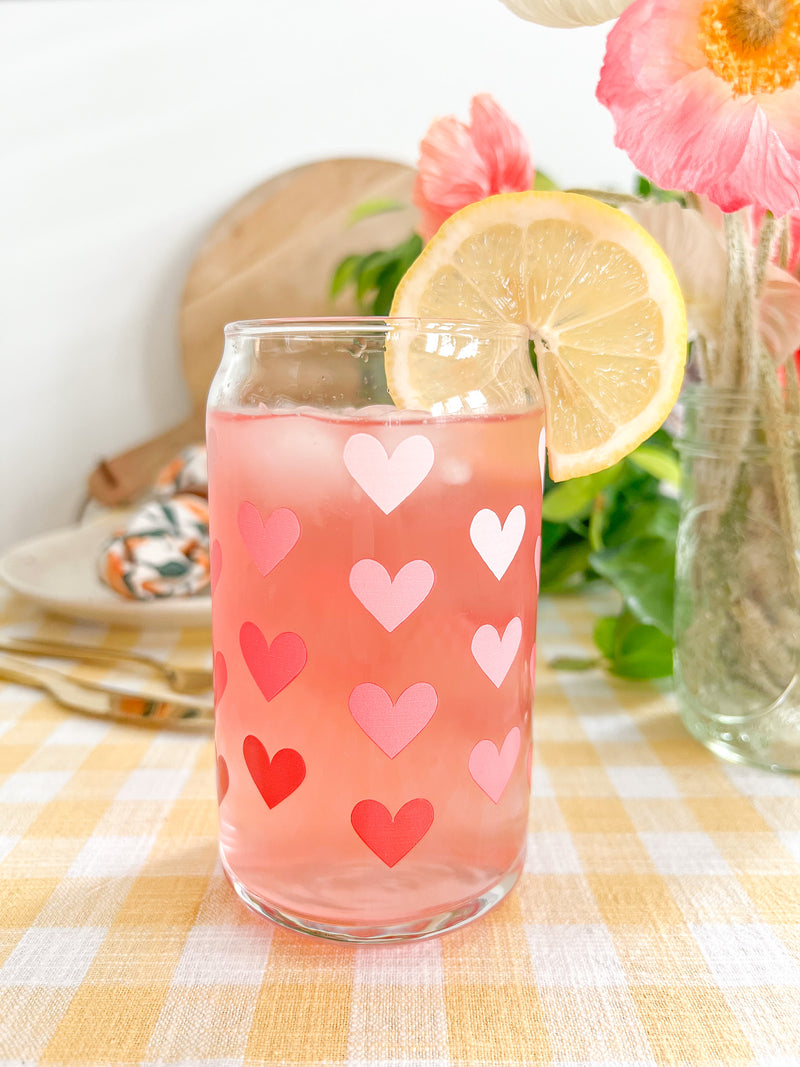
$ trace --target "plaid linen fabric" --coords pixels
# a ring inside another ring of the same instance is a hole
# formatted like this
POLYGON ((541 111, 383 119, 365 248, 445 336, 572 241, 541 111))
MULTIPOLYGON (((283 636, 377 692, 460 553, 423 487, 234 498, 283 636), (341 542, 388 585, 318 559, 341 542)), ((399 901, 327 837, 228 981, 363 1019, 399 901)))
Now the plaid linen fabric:
MULTIPOLYGON (((544 601, 540 611, 533 784, 527 868, 514 892, 488 916, 463 929, 430 941, 394 946, 346 946, 303 938, 259 919, 238 902, 217 860, 213 746, 210 736, 114 724, 67 713, 33 689, 0 683, 0 1065, 179 1065, 195 1067, 319 1064, 388 1067, 525 1064, 565 1067, 648 1067, 661 1064, 784 1067, 800 1063, 800 779, 722 763, 687 736, 665 686, 624 682, 598 673, 553 673, 547 659, 588 648, 593 605, 587 600, 544 601)), ((5 632, 71 637, 158 650, 189 663, 208 660, 207 635, 189 631, 160 637, 56 621, 11 598, 0 602, 0 624, 5 632)))

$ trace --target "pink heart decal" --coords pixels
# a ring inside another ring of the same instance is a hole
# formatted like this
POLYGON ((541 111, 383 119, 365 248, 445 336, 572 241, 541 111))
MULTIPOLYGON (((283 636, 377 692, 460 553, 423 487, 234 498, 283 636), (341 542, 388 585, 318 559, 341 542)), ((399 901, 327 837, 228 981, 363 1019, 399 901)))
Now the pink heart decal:
POLYGON ((306 767, 302 757, 295 749, 280 749, 271 760, 262 742, 253 735, 247 735, 243 743, 243 754, 250 774, 260 794, 271 810, 295 791, 303 781, 306 775, 306 767))
POLYGON ((393 819, 388 809, 376 800, 366 799, 356 804, 351 813, 351 822, 354 830, 371 851, 389 867, 393 867, 425 836, 433 822, 434 812, 432 804, 424 798, 416 798, 404 804, 393 819))
POLYGON ((510 779, 520 748, 520 729, 515 726, 508 733, 499 752, 495 743, 488 739, 481 740, 473 748, 469 758, 469 769, 471 777, 494 803, 498 803, 510 779))
POLYGON ((266 576, 291 550, 299 539, 301 532, 300 522, 294 512, 287 508, 276 509, 265 521, 257 507, 247 500, 240 505, 237 517, 239 532, 251 558, 262 576, 266 576))
POLYGON ((240 631, 240 646, 247 666, 254 680, 268 702, 280 692, 301 672, 307 662, 307 649, 301 637, 294 632, 287 632, 276 635, 270 647, 260 629, 253 623, 248 621, 243 624, 240 631))
POLYGON ((385 753, 392 759, 413 740, 429 722, 439 704, 435 687, 421 681, 406 688, 395 703, 381 686, 371 683, 364 683, 355 687, 349 696, 349 710, 364 733, 385 753))
POLYGON ((221 572, 222 564, 222 551, 221 546, 218 540, 214 540, 211 546, 209 563, 210 573, 210 589, 212 596, 217 586, 221 572))
POLYGON ((429 563, 422 560, 415 560, 404 565, 392 580, 383 565, 372 559, 362 559, 355 564, 351 570, 349 579, 351 590, 364 606, 387 631, 391 632, 415 611, 430 593, 434 583, 434 572, 429 563))
POLYGON ((496 513, 489 509, 482 509, 474 516, 470 528, 471 541, 481 557, 498 580, 502 578, 516 555, 523 538, 526 524, 526 514, 522 505, 517 505, 511 510, 502 526, 496 513))
POLYGON ((227 764, 223 756, 219 755, 217 758, 217 783, 218 805, 221 804, 228 790, 229 784, 229 774, 227 764))
POLYGON ((434 449, 429 439, 421 435, 410 436, 399 443, 390 458, 381 442, 371 434, 359 433, 350 437, 345 446, 343 455, 345 466, 356 482, 387 516, 420 485, 432 468, 434 460, 434 449))
POLYGON ((217 652, 214 658, 213 671, 213 685, 215 706, 219 704, 227 685, 227 667, 225 659, 221 652, 217 652))
POLYGON ((514 617, 507 625, 501 638, 497 630, 491 625, 481 626, 473 637, 471 648, 473 656, 481 669, 498 689, 501 686, 512 664, 518 650, 522 634, 522 623, 518 617, 514 617))

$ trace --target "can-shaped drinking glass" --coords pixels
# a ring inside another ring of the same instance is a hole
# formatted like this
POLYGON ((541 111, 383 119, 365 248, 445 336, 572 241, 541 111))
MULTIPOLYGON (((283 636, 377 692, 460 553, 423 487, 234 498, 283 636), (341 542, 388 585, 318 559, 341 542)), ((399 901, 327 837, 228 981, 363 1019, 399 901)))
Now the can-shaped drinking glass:
POLYGON ((226 327, 224 356, 209 395, 207 427, 220 848, 224 868, 238 895, 254 910, 292 929, 341 940, 388 941, 428 936, 477 918, 506 895, 523 867, 529 807, 532 704, 544 457, 544 410, 524 330, 511 325, 364 318, 238 322, 226 327))

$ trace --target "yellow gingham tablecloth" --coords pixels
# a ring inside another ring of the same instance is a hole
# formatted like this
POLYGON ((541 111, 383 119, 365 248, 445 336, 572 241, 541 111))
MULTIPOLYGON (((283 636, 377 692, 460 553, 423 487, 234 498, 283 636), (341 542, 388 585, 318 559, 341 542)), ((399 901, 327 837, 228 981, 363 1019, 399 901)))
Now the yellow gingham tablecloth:
MULTIPOLYGON (((600 1067, 665 1065, 800 1065, 800 780, 721 763, 686 735, 665 687, 615 680, 599 672, 555 674, 546 664, 553 655, 589 650, 593 604, 564 598, 541 604, 529 858, 520 884, 492 914, 460 931, 414 945, 357 947, 320 942, 290 933, 252 915, 228 887, 217 860, 213 751, 210 736, 116 725, 65 712, 30 688, 0 683, 0 1065, 191 1065, 195 1067, 315 1064, 392 1067, 519 1064, 600 1067)), ((186 661, 208 658, 207 635, 189 632, 158 637, 48 619, 18 600, 0 603, 0 633, 42 633, 161 650, 186 661)))

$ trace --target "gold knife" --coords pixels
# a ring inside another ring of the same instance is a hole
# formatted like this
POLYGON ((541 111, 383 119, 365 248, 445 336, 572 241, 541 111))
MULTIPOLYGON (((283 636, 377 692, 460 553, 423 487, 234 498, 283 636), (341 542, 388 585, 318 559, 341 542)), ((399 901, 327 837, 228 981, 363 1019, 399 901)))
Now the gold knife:
POLYGON ((18 684, 31 685, 44 690, 63 707, 96 716, 133 724, 150 725, 164 725, 208 729, 213 726, 213 707, 209 702, 172 699, 168 701, 106 686, 102 683, 73 679, 59 671, 7 655, 0 655, 0 677, 18 684))

